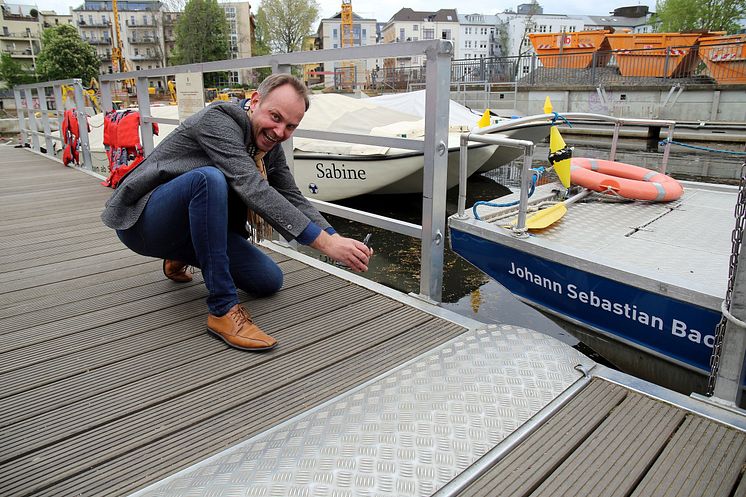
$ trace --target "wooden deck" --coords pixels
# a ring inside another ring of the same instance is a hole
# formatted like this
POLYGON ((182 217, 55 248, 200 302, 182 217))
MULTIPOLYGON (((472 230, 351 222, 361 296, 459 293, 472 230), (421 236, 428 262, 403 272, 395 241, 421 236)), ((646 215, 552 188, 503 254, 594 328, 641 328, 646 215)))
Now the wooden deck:
POLYGON ((0 490, 1 495, 121 495, 132 491, 262 431, 387 370, 465 331, 459 326, 283 256, 275 255, 285 273, 285 288, 275 296, 258 300, 242 297, 260 326, 279 340, 278 348, 265 354, 236 351, 205 332, 206 293, 198 271, 192 284, 177 285, 161 276, 160 262, 131 253, 98 218, 110 191, 89 176, 23 150, 3 146, 0 162, 0 490))
MULTIPOLYGON (((242 298, 260 326, 279 339, 279 347, 265 354, 236 351, 205 332, 206 293, 198 271, 192 284, 176 284, 162 277, 160 262, 131 253, 98 218, 110 191, 88 176, 26 151, 2 146, 0 160, 0 488, 3 496, 50 495, 127 495, 287 420, 464 332, 465 328, 283 255, 271 253, 286 273, 284 290, 269 299, 242 298)), ((605 380, 596 378, 546 422, 537 423, 523 439, 455 493, 466 496, 581 495, 635 495, 745 496, 746 437, 744 432, 605 380)))

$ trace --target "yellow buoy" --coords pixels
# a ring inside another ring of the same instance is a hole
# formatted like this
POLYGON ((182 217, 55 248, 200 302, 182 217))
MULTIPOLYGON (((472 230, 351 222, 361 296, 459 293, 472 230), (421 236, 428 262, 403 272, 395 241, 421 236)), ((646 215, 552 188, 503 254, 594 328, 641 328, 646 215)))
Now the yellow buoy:
POLYGON ((478 120, 477 125, 479 128, 483 128, 489 126, 491 123, 490 110, 486 109, 483 114, 482 117, 478 120))
MULTIPOLYGON (((561 160, 554 163, 554 169, 560 180, 565 188, 570 188, 570 175, 571 161, 569 157, 565 159, 561 160)), ((552 126, 550 132, 550 153, 554 153, 567 147, 556 126, 552 126)))
POLYGON ((543 108, 545 114, 551 114, 553 111, 553 107, 550 99, 549 96, 546 96, 543 108))

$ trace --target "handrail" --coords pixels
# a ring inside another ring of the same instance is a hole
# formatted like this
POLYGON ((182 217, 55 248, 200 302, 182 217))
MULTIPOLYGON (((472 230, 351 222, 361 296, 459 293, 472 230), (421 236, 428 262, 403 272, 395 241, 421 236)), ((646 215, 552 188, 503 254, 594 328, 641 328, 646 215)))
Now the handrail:
MULTIPOLYGON (((102 75, 100 77, 101 99, 104 110, 112 110, 112 82, 135 79, 141 123, 159 123, 176 124, 174 119, 155 118, 150 113, 150 100, 148 90, 148 78, 180 74, 271 67, 273 73, 289 73, 291 66, 317 62, 326 62, 412 55, 426 55, 426 71, 425 136, 423 140, 380 137, 357 134, 312 130, 297 130, 296 135, 318 139, 385 146, 413 150, 423 153, 424 159, 422 209, 422 224, 418 225, 355 210, 329 203, 312 200, 319 210, 421 239, 420 298, 436 302, 441 300, 442 292, 446 207, 447 168, 450 61, 453 51, 453 43, 446 40, 423 40, 423 41, 301 52, 201 63, 102 75)), ((145 154, 152 152, 154 145, 152 126, 140 126, 141 140, 145 154)), ((81 139, 87 166, 90 170, 90 155, 87 137, 81 126, 81 139)), ((292 141, 288 140, 284 145, 289 166, 293 166, 292 141)), ((77 79, 76 94, 76 105, 82 113, 82 86, 77 79)), ((28 91, 67 81, 27 85, 28 91)), ((20 93, 16 92, 17 98, 20 103, 20 93)))
MULTIPOLYGON (((530 186, 530 171, 533 161, 534 143, 526 140, 518 140, 492 134, 517 128, 523 125, 542 123, 557 120, 558 113, 536 115, 500 122, 462 134, 460 140, 458 218, 465 219, 466 185, 466 167, 468 150, 467 145, 469 141, 474 141, 493 144, 515 148, 524 148, 524 161, 521 173, 521 183, 518 219, 513 231, 516 236, 525 236, 526 232, 525 224, 528 207, 528 190, 530 186)), ((664 150, 659 172, 665 174, 676 121, 655 119, 623 118, 591 113, 566 113, 561 116, 567 119, 583 119, 610 122, 614 124, 614 130, 610 152, 610 160, 614 161, 621 125, 642 125, 668 127, 668 132, 665 142, 664 150)))

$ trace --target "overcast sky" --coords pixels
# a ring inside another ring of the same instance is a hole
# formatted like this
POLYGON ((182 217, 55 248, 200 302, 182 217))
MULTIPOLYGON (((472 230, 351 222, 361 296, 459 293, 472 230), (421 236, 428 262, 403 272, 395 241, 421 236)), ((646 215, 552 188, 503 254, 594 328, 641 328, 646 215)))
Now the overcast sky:
MULTIPOLYGON (((417 11, 435 11, 442 8, 456 8, 459 14, 469 14, 476 13, 492 15, 510 8, 515 10, 518 4, 529 2, 498 0, 470 0, 465 4, 452 0, 352 0, 353 12, 367 18, 374 18, 381 22, 387 21, 400 9, 405 6, 417 11)), ((647 5, 654 11, 655 0, 597 0, 592 2, 587 0, 566 0, 562 2, 539 0, 544 9, 544 13, 567 14, 607 15, 616 7, 635 5, 647 5)), ((36 3, 40 10, 54 10, 58 13, 68 13, 70 7, 78 7, 84 3, 79 0, 73 1, 67 0, 7 0, 7 3, 28 4, 36 3)), ((330 17, 340 11, 341 0, 319 0, 321 18, 330 17)), ((254 14, 261 0, 251 1, 254 14)))

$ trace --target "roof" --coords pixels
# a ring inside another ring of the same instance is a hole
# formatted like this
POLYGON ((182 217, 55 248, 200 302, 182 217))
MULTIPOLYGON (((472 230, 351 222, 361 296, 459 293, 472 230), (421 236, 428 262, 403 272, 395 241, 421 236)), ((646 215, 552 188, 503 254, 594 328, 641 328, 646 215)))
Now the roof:
POLYGON ((458 15, 456 9, 441 9, 436 12, 426 11, 415 11, 410 8, 403 8, 391 17, 391 21, 411 21, 415 22, 422 21, 449 22, 458 22, 458 15))
POLYGON ((495 15, 486 15, 475 13, 470 14, 458 14, 458 19, 460 24, 470 24, 491 25, 495 25, 498 21, 498 17, 495 15))
MULTIPOLYGON (((352 15, 354 21, 369 21, 376 22, 376 19, 372 18, 364 18, 353 12, 352 15)), ((341 12, 337 12, 336 14, 330 17, 325 18, 321 19, 321 22, 335 20, 341 20, 341 12)))
POLYGON ((591 25, 618 27, 635 27, 649 23, 646 17, 640 17, 634 18, 609 15, 603 16, 592 16, 584 16, 590 21, 585 23, 591 25))

